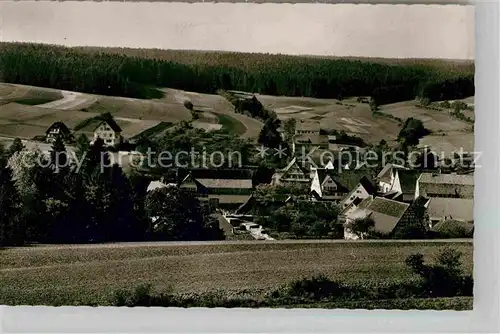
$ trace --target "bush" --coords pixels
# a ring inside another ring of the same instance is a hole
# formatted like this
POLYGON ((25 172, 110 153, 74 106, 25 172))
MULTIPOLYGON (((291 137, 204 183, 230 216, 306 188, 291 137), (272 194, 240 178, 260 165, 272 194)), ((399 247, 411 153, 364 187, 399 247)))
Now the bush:
POLYGON ((193 111, 194 106, 192 102, 188 100, 185 100, 183 104, 185 108, 186 108, 191 111, 193 111))
POLYGON ((472 295, 473 277, 462 275, 461 264, 460 259, 462 254, 451 248, 445 248, 436 256, 436 263, 432 265, 425 265, 423 259, 423 254, 414 254, 409 256, 405 261, 406 265, 416 274, 422 278, 422 294, 427 297, 440 297, 463 296, 468 296, 472 295))

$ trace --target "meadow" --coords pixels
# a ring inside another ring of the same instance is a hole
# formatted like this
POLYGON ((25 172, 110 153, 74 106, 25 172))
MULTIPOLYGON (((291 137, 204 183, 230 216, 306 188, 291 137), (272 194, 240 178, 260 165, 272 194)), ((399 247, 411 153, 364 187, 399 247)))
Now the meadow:
POLYGON ((93 131, 98 122, 94 118, 102 113, 110 112, 123 130, 123 135, 127 138, 135 137, 160 124, 173 124, 183 121, 188 121, 192 119, 191 112, 184 107, 183 102, 187 100, 192 101, 199 117, 193 125, 208 130, 217 130, 222 128, 246 138, 256 139, 263 124, 259 121, 233 112, 233 107, 223 98, 217 95, 193 93, 170 89, 162 89, 164 96, 158 99, 148 100, 89 94, 65 91, 41 87, 0 83, 0 137, 18 137, 24 139, 31 139, 36 136, 43 135, 48 127, 56 121, 61 121, 78 134, 82 133, 92 137, 93 131))
POLYGON ((406 282, 415 278, 406 268, 404 261, 408 255, 418 252, 423 254, 427 262, 444 247, 449 246, 463 253, 463 268, 466 273, 471 273, 473 268, 472 251, 472 240, 452 241, 349 242, 324 242, 320 241, 304 242, 240 242, 136 244, 120 245, 40 246, 0 249, 0 304, 58 304, 71 305, 107 302, 111 291, 118 289, 132 289, 141 283, 150 283, 155 290, 161 291, 172 288, 181 293, 198 293, 221 290, 229 292, 266 292, 292 280, 322 273, 333 279, 366 286, 383 282, 406 282))

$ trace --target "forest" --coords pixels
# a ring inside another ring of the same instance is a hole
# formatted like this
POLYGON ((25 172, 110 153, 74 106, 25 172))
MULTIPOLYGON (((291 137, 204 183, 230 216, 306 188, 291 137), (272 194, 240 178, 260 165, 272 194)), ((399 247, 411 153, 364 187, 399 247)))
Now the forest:
POLYGON ((53 45, 16 43, 0 43, 0 81, 105 95, 111 95, 140 98, 156 98, 163 94, 154 87, 166 87, 204 93, 216 93, 218 89, 230 89, 262 94, 340 99, 351 96, 373 96, 378 104, 407 100, 415 97, 426 98, 431 101, 460 99, 474 94, 474 65, 451 66, 440 65, 427 61, 402 61, 391 63, 366 59, 361 60, 349 59, 224 52, 204 52, 169 50, 148 50, 125 52, 126 49, 73 48, 53 45))

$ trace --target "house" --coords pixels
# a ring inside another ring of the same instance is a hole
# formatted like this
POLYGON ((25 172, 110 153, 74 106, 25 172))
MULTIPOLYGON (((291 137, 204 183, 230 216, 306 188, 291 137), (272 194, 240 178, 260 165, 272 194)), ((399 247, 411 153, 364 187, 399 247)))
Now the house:
POLYGON ((473 199, 469 198, 458 198, 434 197, 426 200, 425 205, 429 219, 429 227, 433 227, 439 223, 448 220, 454 220, 467 222, 471 222, 474 220, 473 213, 473 199))
POLYGON ((353 203, 357 204, 356 200, 358 203, 370 196, 375 196, 377 192, 377 188, 366 176, 362 176, 359 182, 339 203, 341 208, 344 209, 351 205, 353 203))
POLYGON ((473 237, 474 230, 474 226, 473 222, 463 221, 450 219, 448 220, 442 221, 438 223, 432 227, 431 231, 437 233, 440 237, 455 238, 462 238, 466 237, 469 238, 473 237))
POLYGON ((289 185, 293 184, 300 185, 309 185, 311 181, 311 177, 310 168, 306 162, 300 161, 295 157, 294 157, 285 168, 276 171, 273 176, 271 184, 276 185, 285 184, 289 185))
POLYGON ((94 129, 94 135, 93 142, 99 138, 103 140, 106 146, 114 146, 119 144, 123 142, 123 138, 121 134, 122 130, 118 124, 111 118, 101 121, 94 129))
POLYGON ((396 176, 395 171, 398 170, 407 170, 409 169, 401 165, 393 164, 386 164, 377 176, 379 191, 382 193, 386 193, 392 190, 395 180, 396 176))
POLYGON ((178 186, 174 183, 169 183, 165 184, 164 182, 155 180, 156 181, 151 181, 148 186, 146 191, 149 193, 151 191, 168 187, 174 187, 178 186))
POLYGON ((210 202, 223 208, 230 209, 236 209, 243 204, 249 199, 254 187, 253 180, 253 172, 249 170, 219 169, 193 169, 189 170, 182 170, 178 171, 178 184, 179 188, 191 191, 201 200, 210 202))
POLYGON ((309 121, 299 120, 296 122, 295 131, 295 135, 314 135, 319 136, 320 134, 320 123, 316 121, 309 121))
POLYGON ((53 123, 46 131, 46 142, 51 143, 55 141, 58 136, 62 136, 60 137, 65 141, 70 141, 73 137, 70 130, 69 129, 63 122, 57 122, 53 123))
POLYGON ((351 240, 359 239, 360 237, 352 231, 348 227, 355 219, 369 217, 375 221, 374 230, 378 233, 387 235, 391 234, 398 224, 404 220, 405 214, 410 206, 410 204, 383 198, 370 196, 353 208, 349 208, 343 212, 344 232, 344 239, 351 240))
POLYGON ((320 168, 322 169, 316 169, 311 184, 311 192, 316 199, 339 201, 348 195, 352 191, 360 190, 360 194, 362 192, 361 188, 367 187, 369 192, 373 192, 373 186, 370 186, 368 180, 373 179, 374 175, 372 171, 368 169, 352 170, 344 170, 336 171, 333 169, 320 168), (365 185, 358 186, 361 182, 365 185))
POLYGON ((455 174, 423 173, 417 180, 415 192, 415 198, 422 196, 428 198, 438 197, 441 198, 460 198, 473 199, 474 193, 474 174, 455 174))
POLYGON ((422 170, 411 170, 398 165, 387 164, 377 176, 379 190, 385 198, 390 198, 397 199, 404 202, 412 202, 415 198, 415 192, 417 181, 422 173, 422 170))
POLYGON ((326 148, 327 144, 327 137, 323 135, 317 134, 297 134, 293 136, 292 141, 291 150, 292 148, 292 154, 295 154, 297 152, 303 152, 304 150, 308 151, 312 147, 322 147, 326 148))

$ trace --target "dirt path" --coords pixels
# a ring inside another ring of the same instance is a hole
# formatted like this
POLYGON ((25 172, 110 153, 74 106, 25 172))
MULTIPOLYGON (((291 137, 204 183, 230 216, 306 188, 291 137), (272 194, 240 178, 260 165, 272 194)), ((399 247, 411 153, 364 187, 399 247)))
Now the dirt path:
POLYGON ((87 107, 96 102, 97 102, 97 98, 93 96, 76 92, 68 91, 60 91, 63 96, 62 99, 43 104, 37 106, 42 108, 57 109, 62 110, 79 109, 87 107))

